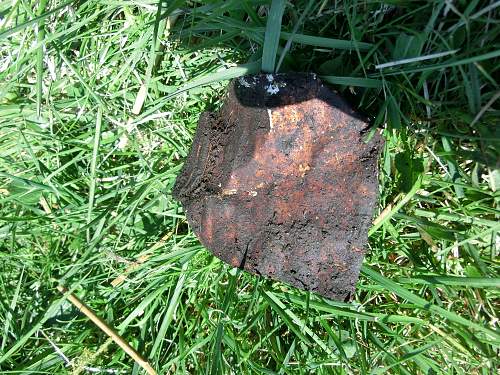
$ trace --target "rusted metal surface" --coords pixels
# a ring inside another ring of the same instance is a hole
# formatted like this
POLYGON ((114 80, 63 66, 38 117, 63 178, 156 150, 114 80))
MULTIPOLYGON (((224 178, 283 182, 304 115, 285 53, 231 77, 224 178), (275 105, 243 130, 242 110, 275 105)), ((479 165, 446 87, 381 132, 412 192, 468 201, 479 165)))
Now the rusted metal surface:
POLYGON ((312 74, 276 74, 241 77, 230 83, 224 105, 218 113, 202 113, 191 151, 174 188, 174 197, 182 202, 191 227, 204 246, 225 262, 253 273, 270 277, 336 300, 350 300, 358 277, 377 193, 377 159, 382 142, 378 134, 367 145, 361 138, 368 125, 342 99, 327 88, 312 74))

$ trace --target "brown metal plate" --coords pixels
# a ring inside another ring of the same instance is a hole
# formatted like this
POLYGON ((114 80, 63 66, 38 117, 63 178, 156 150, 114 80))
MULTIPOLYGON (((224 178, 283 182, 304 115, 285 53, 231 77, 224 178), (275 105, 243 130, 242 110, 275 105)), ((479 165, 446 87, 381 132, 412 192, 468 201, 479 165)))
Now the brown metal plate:
POLYGON ((181 201, 192 229, 204 245, 223 261, 251 272, 273 278, 336 300, 350 300, 358 277, 377 194, 377 161, 382 142, 378 133, 368 145, 361 139, 368 126, 340 97, 325 87, 315 74, 285 74, 245 76, 230 83, 224 104, 218 113, 202 113, 191 151, 174 187, 174 197, 181 201))

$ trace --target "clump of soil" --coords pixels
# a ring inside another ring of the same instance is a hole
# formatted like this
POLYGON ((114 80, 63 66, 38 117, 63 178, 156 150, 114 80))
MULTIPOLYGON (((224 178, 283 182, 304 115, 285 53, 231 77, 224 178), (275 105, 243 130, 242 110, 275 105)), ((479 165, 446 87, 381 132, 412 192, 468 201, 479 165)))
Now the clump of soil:
POLYGON ((368 124, 348 106, 346 102, 322 84, 314 74, 289 73, 247 76, 231 81, 223 106, 218 113, 202 113, 191 151, 174 187, 174 197, 181 201, 193 230, 204 246, 225 262, 253 273, 273 278, 336 300, 347 300, 351 298, 359 273, 377 194, 377 160, 382 141, 378 134, 367 144, 361 139, 368 124))

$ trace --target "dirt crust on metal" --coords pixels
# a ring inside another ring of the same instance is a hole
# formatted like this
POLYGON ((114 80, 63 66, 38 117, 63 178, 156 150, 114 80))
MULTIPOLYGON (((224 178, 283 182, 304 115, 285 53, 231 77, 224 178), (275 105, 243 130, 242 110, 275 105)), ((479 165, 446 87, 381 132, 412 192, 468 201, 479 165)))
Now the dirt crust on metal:
POLYGON ((368 125, 346 102, 321 83, 315 74, 265 74, 241 77, 231 82, 222 108, 216 113, 205 112, 201 115, 191 151, 175 184, 173 196, 182 203, 192 229, 206 248, 219 258, 233 266, 305 289, 334 300, 349 300, 352 296, 359 273, 378 190, 377 161, 382 142, 378 133, 368 144, 362 140, 368 125))

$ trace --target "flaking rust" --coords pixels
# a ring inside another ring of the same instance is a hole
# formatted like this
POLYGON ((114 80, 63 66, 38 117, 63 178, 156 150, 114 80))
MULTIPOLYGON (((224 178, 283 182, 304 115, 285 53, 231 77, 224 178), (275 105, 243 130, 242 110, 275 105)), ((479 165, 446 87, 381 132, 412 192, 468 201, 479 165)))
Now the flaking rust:
POLYGON ((218 113, 202 113, 191 151, 174 187, 174 197, 182 203, 191 227, 204 246, 225 262, 253 273, 270 277, 336 300, 349 300, 353 293, 360 269, 377 194, 377 160, 382 141, 378 134, 367 144, 362 138, 368 124, 348 106, 346 102, 322 84, 314 74, 285 74, 245 76, 230 83, 224 104, 218 113))

